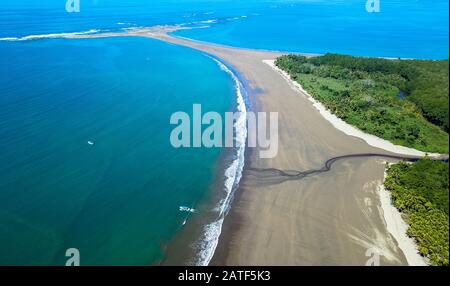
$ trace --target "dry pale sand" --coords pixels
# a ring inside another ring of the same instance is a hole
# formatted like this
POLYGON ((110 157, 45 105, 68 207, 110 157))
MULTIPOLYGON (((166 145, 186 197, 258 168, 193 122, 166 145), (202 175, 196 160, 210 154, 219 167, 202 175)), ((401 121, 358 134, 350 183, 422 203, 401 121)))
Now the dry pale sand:
MULTIPOLYGON (((381 265, 408 265, 405 256, 388 230, 384 219, 377 187, 383 178, 385 164, 380 159, 372 158, 349 159, 337 162, 329 172, 294 181, 288 181, 277 184, 264 183, 264 179, 260 174, 250 172, 249 168, 276 168, 284 170, 304 170, 321 168, 326 160, 336 156, 359 153, 391 153, 371 146, 360 138, 349 136, 337 129, 325 119, 307 98, 298 94, 281 75, 262 61, 273 60, 281 54, 276 53, 218 46, 172 37, 162 32, 146 30, 132 33, 128 35, 150 37, 199 50, 215 56, 230 64, 245 79, 255 110, 279 113, 279 153, 274 159, 260 159, 256 150, 249 150, 244 175, 231 211, 225 220, 223 231, 216 253, 211 264, 218 265, 366 265, 368 249, 376 248, 381 254, 381 265)), ((119 34, 109 34, 106 36, 122 36, 119 34)))
MULTIPOLYGON (((412 238, 407 236, 407 232, 408 226, 402 218, 400 213, 391 202, 391 196, 389 191, 385 189, 385 188, 381 181, 378 188, 382 208, 384 217, 389 231, 394 237, 405 255, 409 265, 420 266, 428 266, 426 259, 419 254, 415 240, 412 238)), ((386 176, 386 171, 384 175, 386 176)))

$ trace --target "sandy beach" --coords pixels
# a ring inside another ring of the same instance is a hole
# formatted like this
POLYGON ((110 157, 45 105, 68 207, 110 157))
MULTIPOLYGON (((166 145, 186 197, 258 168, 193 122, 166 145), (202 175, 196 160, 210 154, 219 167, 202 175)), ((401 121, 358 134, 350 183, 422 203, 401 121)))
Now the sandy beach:
POLYGON ((384 177, 385 163, 381 158, 351 158, 336 162, 330 171, 296 180, 267 180, 267 175, 254 169, 276 168, 283 170, 298 170, 302 171, 321 168, 328 159, 343 155, 363 153, 424 155, 411 150, 397 149, 391 146, 385 150, 382 145, 368 144, 367 140, 345 132, 323 116, 307 95, 292 87, 283 76, 267 63, 276 59, 281 53, 227 47, 172 37, 166 33, 171 31, 158 28, 99 35, 77 35, 70 38, 108 37, 115 36, 134 36, 149 37, 199 50, 221 59, 233 67, 244 80, 254 111, 279 112, 279 154, 274 159, 261 159, 255 149, 248 149, 244 173, 232 208, 225 220, 221 237, 211 265, 366 265, 371 250, 379 251, 381 265, 408 265, 408 261, 398 243, 389 230, 384 216, 378 188, 384 177))
MULTIPOLYGON (((408 226, 402 218, 400 213, 391 202, 391 196, 388 190, 387 191, 382 182, 380 182, 378 187, 381 204, 385 220, 389 231, 394 237, 405 255, 409 265, 420 266, 428 266, 426 259, 420 255, 417 249, 417 245, 413 238, 407 236, 407 232, 408 226)), ((386 173, 385 171, 384 177, 386 177, 386 173)))

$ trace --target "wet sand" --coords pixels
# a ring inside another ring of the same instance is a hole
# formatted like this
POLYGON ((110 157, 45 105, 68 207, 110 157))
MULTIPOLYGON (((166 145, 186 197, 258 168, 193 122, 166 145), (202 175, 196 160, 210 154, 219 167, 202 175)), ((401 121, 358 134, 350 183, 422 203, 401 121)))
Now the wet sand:
MULTIPOLYGON (((297 180, 283 182, 276 184, 267 183, 251 168, 277 168, 283 170, 305 170, 321 168, 326 160, 337 156, 360 153, 370 153, 393 154, 371 146, 359 138, 349 136, 335 128, 331 123, 324 119, 310 101, 292 88, 283 77, 262 61, 274 60, 280 53, 233 48, 208 44, 172 37, 162 32, 145 30, 126 35, 149 37, 199 50, 217 57, 231 65, 245 81, 254 111, 279 112, 279 153, 274 159, 260 159, 257 150, 249 150, 243 177, 230 213, 225 220, 222 235, 211 265, 364 265, 369 258, 366 254, 373 248, 381 253, 381 265, 408 265, 405 257, 395 240, 388 231, 383 216, 377 186, 382 182, 385 164, 379 158, 353 158, 336 162, 332 169, 328 172, 297 180)), ((107 36, 121 36, 121 34, 108 34, 107 36)))

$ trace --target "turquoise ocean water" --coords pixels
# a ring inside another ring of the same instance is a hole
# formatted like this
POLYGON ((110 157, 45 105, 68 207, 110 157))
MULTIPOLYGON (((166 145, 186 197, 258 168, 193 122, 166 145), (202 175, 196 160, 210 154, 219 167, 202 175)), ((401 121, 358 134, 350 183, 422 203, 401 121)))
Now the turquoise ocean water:
POLYGON ((206 226, 193 234, 192 241, 186 241, 186 247, 200 253, 193 263, 206 264, 210 258, 220 231, 220 221, 214 221, 214 210, 226 192, 226 178, 238 179, 238 170, 231 165, 238 159, 219 149, 173 149, 170 144, 170 115, 177 111, 190 112, 194 103, 201 103, 204 111, 212 110, 221 113, 238 109, 236 78, 216 61, 198 52, 145 38, 126 38, 71 40, 49 38, 54 34, 98 30, 102 31, 165 24, 184 24, 200 28, 175 32, 177 36, 241 47, 312 53, 336 52, 356 55, 432 59, 448 59, 448 1, 381 1, 381 12, 369 14, 365 10, 365 1, 289 1, 187 0, 123 1, 81 0, 81 13, 66 14, 63 1, 52 0, 30 1, 0 0, 0 265, 64 265, 66 248, 79 248, 83 265, 152 265, 165 259, 165 250, 180 231, 189 226, 190 216, 177 208, 182 204, 198 209, 192 217, 211 217, 211 220, 197 220, 206 226))
POLYGON ((169 118, 174 111, 191 112, 193 103, 200 103, 204 112, 211 110, 222 112, 233 109, 234 83, 210 58, 190 50, 146 39, 115 38, 111 39, 66 41, 57 39, 0 45, 0 56, 1 64, 0 148, 0 264, 63 264, 65 249, 72 247, 79 248, 83 265, 102 264, 148 265, 162 259, 164 246, 181 227, 186 214, 178 211, 180 205, 195 207, 208 191, 215 174, 215 167, 219 154, 219 149, 173 149, 169 140, 173 126, 169 125, 169 118), (96 145, 90 146, 87 141, 93 141, 96 145))

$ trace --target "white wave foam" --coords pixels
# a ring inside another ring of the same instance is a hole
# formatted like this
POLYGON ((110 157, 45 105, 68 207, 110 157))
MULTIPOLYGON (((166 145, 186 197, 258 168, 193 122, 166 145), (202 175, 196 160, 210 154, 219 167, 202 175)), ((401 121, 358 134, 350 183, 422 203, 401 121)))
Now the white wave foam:
POLYGON ((115 24, 122 26, 126 26, 124 25, 129 26, 136 26, 136 24, 127 22, 118 22, 115 24))
POLYGON ((211 260, 217 247, 218 243, 218 239, 221 233, 223 223, 224 219, 221 218, 205 226, 203 230, 203 236, 200 241, 198 245, 199 251, 196 258, 196 266, 207 266, 211 260))
POLYGON ((82 32, 64 33, 43 34, 41 35, 30 35, 22 37, 10 37, 0 38, 0 41, 21 41, 36 40, 40 39, 59 38, 63 38, 73 36, 90 34, 94 34, 100 32, 100 30, 90 29, 92 30, 82 32))
POLYGON ((186 24, 211 24, 216 23, 219 21, 216 19, 211 19, 209 20, 197 21, 189 23, 186 24))
MULTIPOLYGON (((179 24, 181 26, 197 25, 204 24, 215 24, 219 23, 220 20, 221 22, 221 19, 210 19, 208 20, 196 21, 179 24)), ((240 17, 235 17, 223 18, 222 20, 227 21, 235 21, 243 19, 241 18, 245 18, 248 16, 238 16, 240 17)), ((204 26, 205 28, 209 28, 211 26, 204 26)), ((198 28, 200 27, 195 27, 198 28)))
POLYGON ((219 66, 222 70, 226 72, 231 76, 235 83, 237 99, 237 110, 240 114, 239 118, 235 121, 234 126, 235 134, 236 158, 225 171, 225 175, 226 179, 224 184, 225 196, 218 204, 216 209, 218 213, 218 219, 204 227, 204 233, 198 245, 199 247, 199 252, 195 263, 200 266, 207 266, 211 260, 213 256, 219 240, 225 215, 226 215, 230 207, 234 192, 241 179, 245 161, 245 144, 247 137, 247 129, 246 125, 247 115, 247 110, 242 92, 243 88, 242 84, 238 78, 228 67, 218 60, 214 58, 212 58, 219 66))

